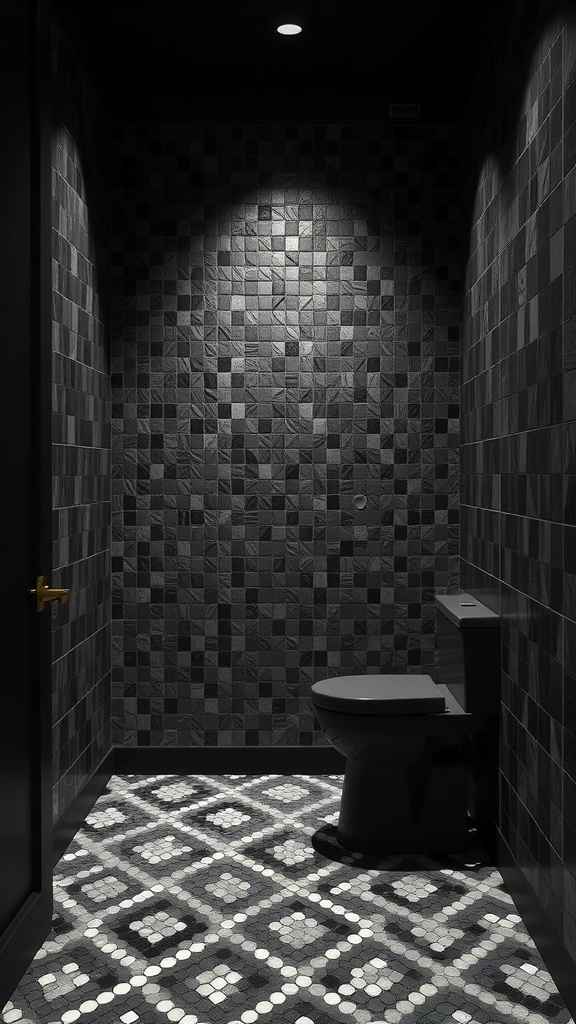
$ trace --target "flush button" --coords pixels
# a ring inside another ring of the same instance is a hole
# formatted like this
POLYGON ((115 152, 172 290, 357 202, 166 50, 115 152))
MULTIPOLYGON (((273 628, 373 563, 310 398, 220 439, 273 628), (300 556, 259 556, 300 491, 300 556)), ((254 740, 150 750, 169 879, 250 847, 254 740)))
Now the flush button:
POLYGON ((355 495, 353 498, 353 506, 356 510, 360 510, 364 509, 367 505, 367 499, 365 495, 355 495))
POLYGON ((463 607, 471 607, 476 606, 476 603, 474 602, 460 602, 460 606, 463 607))

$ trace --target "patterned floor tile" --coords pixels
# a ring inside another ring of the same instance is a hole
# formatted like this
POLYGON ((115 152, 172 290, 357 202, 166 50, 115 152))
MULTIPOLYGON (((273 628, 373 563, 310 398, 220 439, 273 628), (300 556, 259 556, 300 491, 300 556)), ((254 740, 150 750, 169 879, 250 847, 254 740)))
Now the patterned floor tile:
POLYGON ((218 790, 206 781, 192 780, 188 777, 170 776, 165 776, 163 780, 153 777, 139 782, 136 777, 128 777, 131 781, 131 791, 134 796, 146 802, 155 810, 160 810, 163 815, 195 807, 203 801, 218 796, 218 790))
POLYGON ((469 850, 458 856, 379 857, 350 852, 337 844, 336 828, 342 776, 114 776, 54 871, 55 911, 51 933, 0 1016, 1 1024, 166 1024, 398 1024, 405 1020, 413 1024, 574 1024, 495 869, 471 832, 469 850))

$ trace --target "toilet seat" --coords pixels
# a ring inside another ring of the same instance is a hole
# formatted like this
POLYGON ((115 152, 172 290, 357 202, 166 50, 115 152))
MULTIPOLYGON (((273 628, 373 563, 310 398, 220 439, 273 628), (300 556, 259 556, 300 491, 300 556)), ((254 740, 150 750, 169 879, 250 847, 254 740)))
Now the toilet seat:
POLYGON ((446 711, 445 696, 429 675, 413 675, 409 674, 387 675, 365 674, 360 675, 336 677, 316 682, 311 686, 313 703, 320 707, 349 714, 376 715, 400 715, 441 713, 446 711))

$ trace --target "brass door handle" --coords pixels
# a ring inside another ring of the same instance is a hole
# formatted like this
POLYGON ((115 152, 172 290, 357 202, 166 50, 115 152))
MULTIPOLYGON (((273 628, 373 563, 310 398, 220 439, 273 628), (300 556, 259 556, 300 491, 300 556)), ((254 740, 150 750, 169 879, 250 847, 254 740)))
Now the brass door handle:
POLYGON ((63 604, 69 603, 71 593, 71 589, 55 588, 51 588, 48 583, 45 576, 38 576, 36 587, 31 589, 30 593, 36 595, 37 601, 37 611, 40 612, 44 610, 45 604, 56 600, 63 604))

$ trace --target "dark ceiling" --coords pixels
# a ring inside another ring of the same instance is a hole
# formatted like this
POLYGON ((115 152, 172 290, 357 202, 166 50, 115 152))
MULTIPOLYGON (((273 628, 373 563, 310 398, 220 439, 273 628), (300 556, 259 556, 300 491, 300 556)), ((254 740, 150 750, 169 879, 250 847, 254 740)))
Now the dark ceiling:
POLYGON ((116 116, 140 116, 143 111, 167 113, 167 101, 176 117, 185 109, 189 115, 239 113, 248 114, 306 112, 362 117, 386 116, 389 102, 412 100, 422 103, 423 113, 436 118, 439 108, 452 118, 462 93, 463 82, 496 25, 507 0, 352 0, 340 3, 327 0, 105 0, 54 0, 55 13, 62 26, 76 39, 116 116), (285 37, 275 32, 278 24, 287 21, 300 23, 304 30, 299 36, 285 37))

